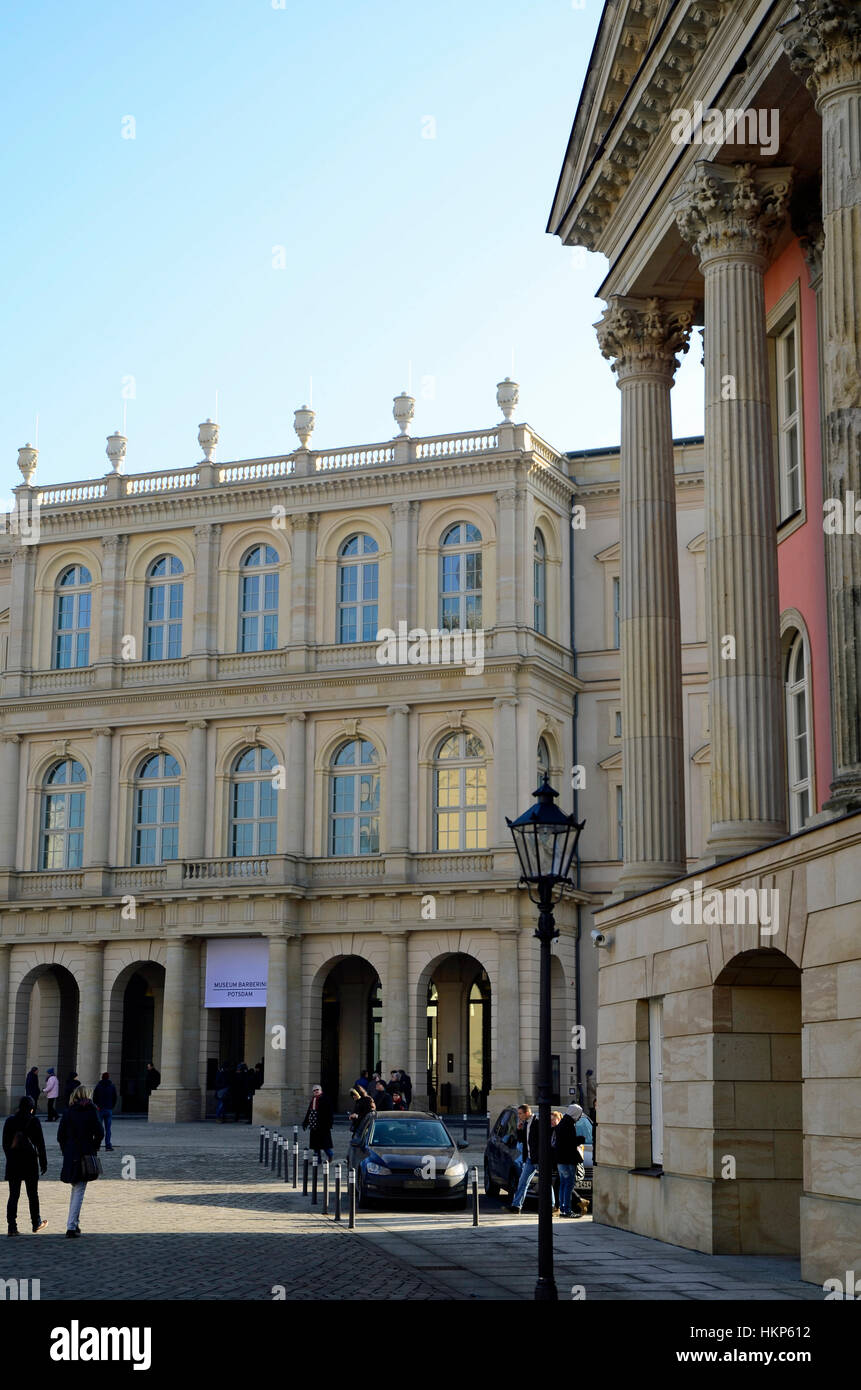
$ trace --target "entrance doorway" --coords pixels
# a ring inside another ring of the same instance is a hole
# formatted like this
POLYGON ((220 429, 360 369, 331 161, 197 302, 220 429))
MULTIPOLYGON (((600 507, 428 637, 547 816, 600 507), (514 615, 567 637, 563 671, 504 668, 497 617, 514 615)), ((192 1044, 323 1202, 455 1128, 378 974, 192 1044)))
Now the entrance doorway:
MULTIPOLYGON (((42 1086, 48 1067, 54 1067, 61 1087, 76 1064, 79 1002, 79 990, 74 976, 63 966, 53 964, 36 967, 25 976, 18 989, 15 1005, 12 1044, 12 1066, 13 1096, 16 1100, 30 1066, 38 1066, 42 1086)), ((96 1078, 82 1078, 86 1084, 94 1084, 96 1078)))
POLYGON ((382 1006, 381 983, 375 970, 363 957, 349 956, 339 961, 329 972, 323 984, 321 1005, 320 1064, 319 1082, 338 1110, 346 1107, 354 1080, 364 1071, 369 1075, 380 1065, 382 1006))
POLYGON ((433 968, 426 995, 427 1039, 427 1095, 430 1108, 444 1114, 486 1113, 488 1093, 491 1085, 491 991, 489 978, 478 960, 465 954, 454 954, 442 958, 433 968))

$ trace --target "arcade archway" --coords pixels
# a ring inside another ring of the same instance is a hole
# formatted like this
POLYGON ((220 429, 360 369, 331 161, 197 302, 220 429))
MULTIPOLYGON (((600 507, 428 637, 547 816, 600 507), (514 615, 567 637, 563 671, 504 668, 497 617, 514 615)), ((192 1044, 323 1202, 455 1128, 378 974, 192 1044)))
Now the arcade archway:
MULTIPOLYGON (((74 976, 66 967, 53 963, 35 966, 23 978, 18 988, 15 1004, 12 1044, 12 1098, 15 1102, 23 1092, 24 1077, 31 1066, 38 1066, 40 1080, 43 1085, 47 1067, 54 1067, 62 1087, 66 1077, 75 1069, 78 1030, 79 990, 74 976)), ((81 1078, 90 1085, 96 1078, 81 1078)))
POLYGON ((345 956, 330 968, 323 981, 321 1002, 319 1082, 339 1109, 346 1109, 352 1084, 364 1070, 369 1074, 380 1064, 382 1013, 382 999, 380 979, 374 967, 363 956, 345 956))
POLYGON ((159 1068, 165 971, 161 964, 148 960, 132 962, 119 973, 111 989, 108 1026, 107 1068, 117 1088, 119 1099, 118 1109, 125 1114, 141 1114, 147 1111, 146 1065, 150 1060, 159 1068))
POLYGON ((488 1092, 491 1086, 491 989, 489 977, 480 961, 467 954, 453 953, 439 958, 423 973, 427 1035, 426 1087, 429 1107, 444 1114, 486 1113, 488 1092))

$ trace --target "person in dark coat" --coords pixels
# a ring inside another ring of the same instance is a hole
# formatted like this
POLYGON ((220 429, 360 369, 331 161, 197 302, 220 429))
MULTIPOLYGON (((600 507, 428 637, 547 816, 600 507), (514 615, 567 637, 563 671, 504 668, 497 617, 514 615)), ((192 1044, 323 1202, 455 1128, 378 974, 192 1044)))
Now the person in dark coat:
POLYGON ((310 1130, 309 1145, 319 1160, 322 1151, 331 1162, 334 1156, 332 1137, 332 1126, 334 1115, 332 1104, 323 1093, 321 1086, 315 1085, 312 1089, 312 1096, 302 1124, 303 1130, 310 1130))
POLYGON ((41 1231, 49 1223, 41 1218, 38 1189, 39 1174, 44 1175, 47 1170, 47 1157, 41 1124, 36 1116, 33 1098, 28 1095, 21 1098, 17 1112, 6 1120, 3 1131, 2 1141, 6 1162, 4 1179, 9 1184, 9 1196, 7 1204, 7 1224, 9 1237, 18 1234, 17 1213, 22 1181, 26 1188, 33 1233, 41 1231))
MULTIPOLYGON (((558 1120, 553 1129, 551 1142, 559 1175, 559 1207, 561 1217, 571 1217, 575 1214, 572 1210, 572 1198, 577 1180, 583 1180, 585 1173, 580 1145, 583 1141, 577 1130, 576 1119, 571 1110, 583 1110, 578 1106, 571 1106, 558 1120)), ((581 1198, 576 1199, 580 1209, 576 1214, 581 1216, 588 1208, 588 1202, 581 1198)))
POLYGON ((407 1110, 411 1104, 413 1089, 411 1078, 403 1069, 399 1069, 398 1073, 399 1089, 405 1103, 407 1110))
POLYGON ((221 1066, 216 1073, 215 1082, 215 1091, 217 1104, 216 1113, 216 1119, 218 1123, 225 1123, 225 1113, 230 1096, 230 1086, 231 1078, 227 1067, 221 1066))
POLYGON ((234 1077, 232 1089, 233 1093, 233 1106, 235 1113, 236 1122, 251 1123, 251 1109, 253 1090, 252 1075, 244 1061, 238 1064, 234 1077))
POLYGON ((391 1095, 381 1080, 378 1080, 372 1095, 377 1111, 392 1110, 391 1095))
POLYGON ((105 1131, 105 1151, 113 1151, 111 1136, 112 1114, 117 1102, 117 1093, 116 1088, 110 1079, 109 1073, 105 1072, 93 1092, 93 1102, 96 1106, 105 1131))
POLYGON ((370 1080, 367 1075, 367 1069, 362 1072, 360 1077, 355 1081, 353 1089, 370 1094, 372 1087, 370 1080))
POLYGON ((161 1074, 151 1061, 147 1063, 146 1076, 146 1082, 147 1102, 148 1104, 152 1093, 160 1084, 161 1080, 161 1074))
POLYGON ((95 1106, 86 1087, 80 1085, 71 1095, 69 1105, 60 1122, 57 1133, 57 1139, 63 1154, 61 1181, 72 1185, 66 1233, 67 1238, 80 1237, 79 1217, 88 1181, 94 1180, 82 1173, 81 1161, 83 1157, 96 1155, 104 1137, 104 1132, 95 1106))
POLYGON ((354 1099, 353 1111, 350 1116, 351 1126, 351 1131, 355 1132, 359 1128, 362 1121, 368 1113, 376 1108, 373 1099, 364 1088, 358 1087, 351 1090, 351 1095, 354 1099))
POLYGON ((25 1083, 25 1094, 33 1100, 34 1110, 38 1107, 38 1101, 41 1091, 38 1074, 38 1069, 34 1066, 28 1071, 25 1083))
POLYGON ((538 1166, 539 1146, 539 1129, 538 1116, 533 1113, 528 1105, 522 1104, 518 1109, 517 1141, 522 1144, 523 1163, 517 1189, 508 1210, 518 1215, 522 1209, 529 1183, 538 1166))

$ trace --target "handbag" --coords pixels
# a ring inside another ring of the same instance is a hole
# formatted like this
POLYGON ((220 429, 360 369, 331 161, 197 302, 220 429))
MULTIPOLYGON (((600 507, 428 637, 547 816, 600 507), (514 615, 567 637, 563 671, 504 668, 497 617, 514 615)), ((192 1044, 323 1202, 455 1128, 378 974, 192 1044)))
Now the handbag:
POLYGON ((85 1153, 79 1160, 80 1181, 86 1182, 94 1180, 102 1175, 102 1167, 101 1162, 97 1154, 90 1155, 85 1153))

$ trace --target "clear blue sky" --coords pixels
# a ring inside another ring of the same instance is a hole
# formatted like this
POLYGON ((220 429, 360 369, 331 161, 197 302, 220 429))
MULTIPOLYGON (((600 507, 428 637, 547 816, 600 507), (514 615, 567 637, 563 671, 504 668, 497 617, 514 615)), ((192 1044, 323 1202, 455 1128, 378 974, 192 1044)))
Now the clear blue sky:
MULTIPOLYGON (((412 377, 417 434, 486 427, 498 419, 494 386, 510 370, 521 384, 521 417, 561 449, 619 442, 619 395, 590 328, 603 307, 593 297, 605 271, 605 259, 565 249, 544 230, 600 11, 598 0, 575 10, 569 0, 284 1, 226 0, 26 5, 20 0, 4 8, 0 95, 3 127, 1 256, 4 267, 0 487, 5 498, 18 482, 17 447, 33 440, 38 412, 41 483, 99 476, 108 470, 104 437, 122 426, 124 378, 133 377, 135 397, 127 401, 128 472, 173 468, 198 461, 197 425, 220 405, 220 460, 275 454, 295 447, 291 413, 313 390, 318 448, 388 439, 395 431, 390 402, 412 377), (273 268, 273 247, 284 247, 285 269, 273 268), (123 119, 134 117, 135 139, 122 138, 123 119)), ((700 352, 691 350, 673 394, 676 435, 702 431, 700 352)))

